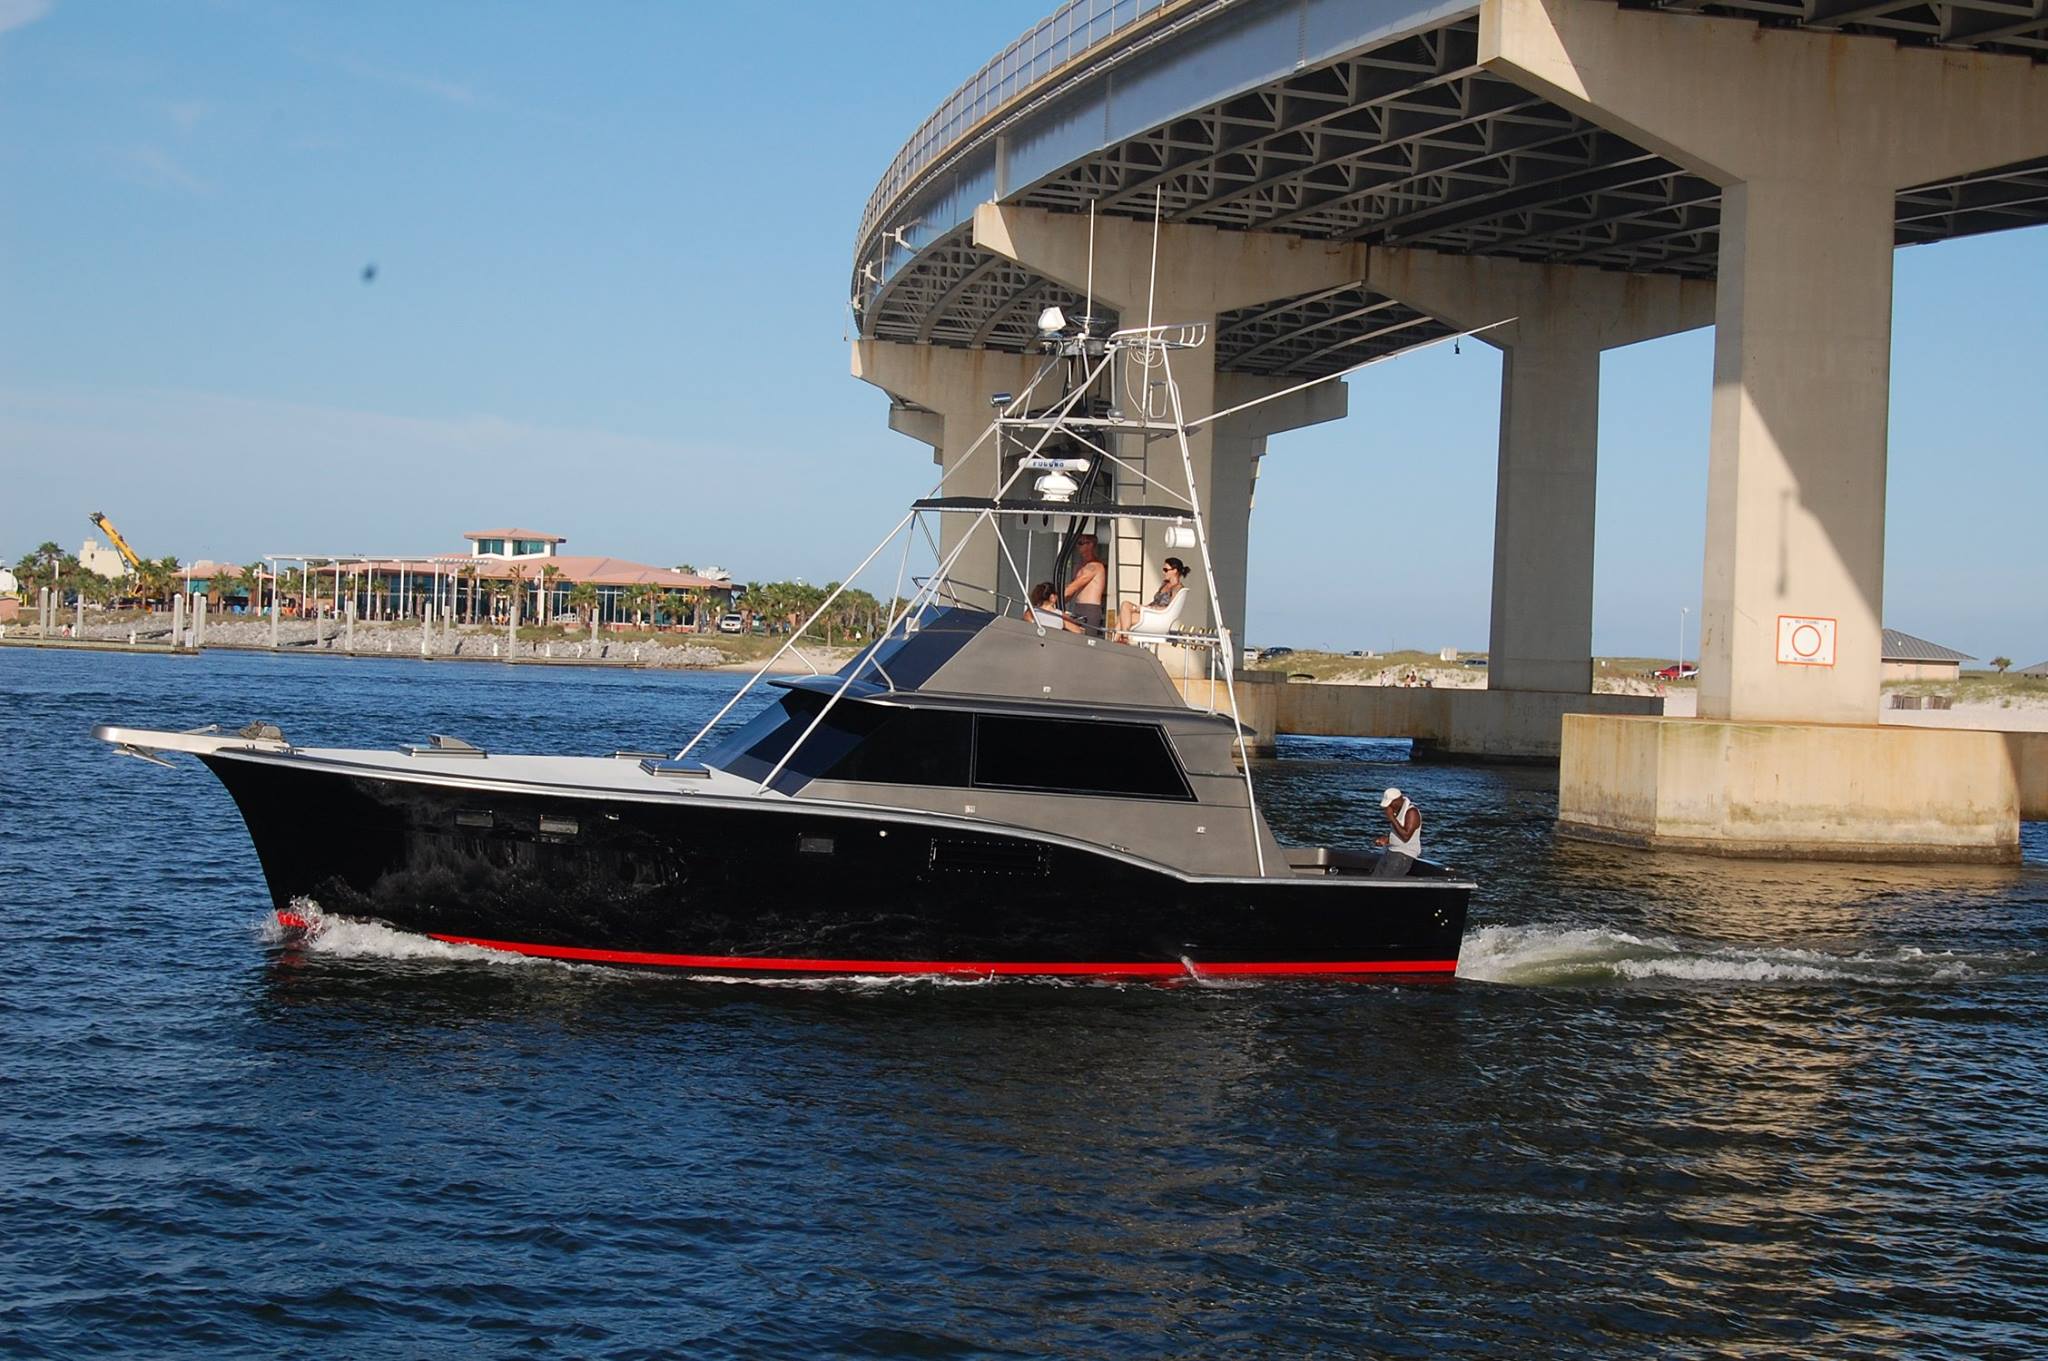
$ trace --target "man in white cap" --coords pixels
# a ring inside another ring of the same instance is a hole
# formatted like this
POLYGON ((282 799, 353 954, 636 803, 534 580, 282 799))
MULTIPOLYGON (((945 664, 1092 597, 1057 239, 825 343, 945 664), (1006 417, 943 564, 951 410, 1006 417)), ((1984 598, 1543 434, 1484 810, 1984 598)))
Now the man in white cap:
POLYGON ((1382 795, 1381 806, 1392 828, 1390 835, 1377 838, 1375 844, 1387 848, 1373 872, 1375 878, 1403 878, 1421 854, 1421 817, 1418 809, 1399 789, 1389 787, 1382 795))

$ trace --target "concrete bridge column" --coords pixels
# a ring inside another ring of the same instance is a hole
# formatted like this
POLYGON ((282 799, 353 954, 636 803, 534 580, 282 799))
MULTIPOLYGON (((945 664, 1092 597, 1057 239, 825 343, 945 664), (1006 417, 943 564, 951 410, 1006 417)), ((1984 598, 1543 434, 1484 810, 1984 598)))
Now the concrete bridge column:
POLYGON ((1367 282, 1374 288, 1466 331, 1491 326, 1479 338, 1505 352, 1503 363, 1488 682, 1489 689, 1589 694, 1593 688, 1592 634, 1600 364, 1602 351, 1708 325, 1713 317, 1714 285, 1670 276, 1635 276, 1577 266, 1546 266, 1499 258, 1457 256, 1403 248, 1378 248, 1369 256, 1367 282))
POLYGON ((1914 184, 2048 153, 2048 72, 2025 58, 1898 47, 1884 40, 1766 29, 1745 21, 1633 11, 1579 0, 1485 0, 1479 57, 1492 70, 1659 151, 1724 186, 1703 630, 1700 712, 1707 717, 1863 722, 1875 719, 1878 703, 1894 192, 1914 184), (1832 622, 1833 664, 1780 661, 1780 615, 1832 622))
MULTIPOLYGON (((1240 380, 1215 372, 1214 321, 1220 313, 1362 279, 1365 254, 1362 246, 1324 243, 1272 233, 1246 233, 1177 225, 1160 228, 1155 253, 1152 223, 1120 217, 1097 217, 1092 234, 1087 216, 985 203, 975 211, 974 244, 1093 297, 1118 313, 1124 325, 1208 324, 1212 345, 1171 355, 1184 415, 1192 420, 1235 403, 1220 396, 1240 380)), ((1216 577, 1191 601, 1183 623, 1216 623, 1208 608, 1212 597, 1222 601, 1223 621, 1242 642, 1251 490, 1257 455, 1280 417, 1259 408, 1244 425, 1208 423, 1189 436, 1195 491, 1205 513, 1216 577)), ((1112 558, 1118 599, 1141 601, 1156 587, 1162 558, 1175 555, 1198 567, 1190 551, 1165 548, 1163 527, 1153 526, 1123 546, 1124 561, 1112 558)), ((1142 456, 1147 476, 1184 496, 1188 491, 1174 440, 1127 437, 1117 456, 1135 462, 1142 456)), ((1337 418, 1343 410, 1309 404, 1294 409, 1302 424, 1337 418)))
POLYGON ((1488 667, 1489 689, 1592 693, 1592 641, 1600 355, 1597 346, 1555 341, 1504 346, 1488 667))
POLYGON ((1819 740, 1807 724, 1874 724, 1879 700, 1894 194, 1916 184, 2048 154, 2048 71, 2024 58, 1898 47, 1884 40, 1761 28, 1746 21, 1634 11, 1580 0, 1484 0, 1479 59, 1492 70, 1693 169, 1724 187, 1701 646, 1700 716, 1723 726, 1685 734, 1641 721, 1576 718, 1566 725, 1559 821, 1586 834, 1746 853, 2013 858, 2018 826, 2009 770, 1973 770, 1967 741, 1947 742, 1958 763, 1935 761, 1896 732, 1869 726, 1819 740))
MULTIPOLYGON (((1043 364, 1040 356, 863 340, 853 346, 852 374, 883 389, 899 402, 890 412, 890 428, 932 446, 935 462, 945 471, 947 495, 990 495, 999 487, 1002 474, 994 439, 977 444, 997 413, 991 401, 996 394, 1024 392, 1043 364)), ((970 515, 939 515, 940 554, 949 554, 964 538, 970 541, 948 574, 952 581, 993 592, 1020 594, 1002 563, 998 534, 1017 535, 1017 526, 979 526, 970 515)), ((964 597, 974 605, 989 604, 977 594, 964 597)))

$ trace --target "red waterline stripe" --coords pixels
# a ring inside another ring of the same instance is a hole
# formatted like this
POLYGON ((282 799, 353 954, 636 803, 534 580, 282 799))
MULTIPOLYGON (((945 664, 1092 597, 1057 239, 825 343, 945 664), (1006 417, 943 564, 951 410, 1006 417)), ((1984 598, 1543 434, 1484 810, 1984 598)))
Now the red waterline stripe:
MULTIPOLYGON (((799 973, 1119 976, 1124 977, 1176 977, 1188 972, 1181 963, 1147 962, 1124 963, 927 961, 790 958, 673 954, 546 945, 431 933, 436 940, 539 957, 574 961, 714 970, 744 970, 799 973)), ((1216 976, 1388 973, 1455 973, 1456 959, 1423 961, 1231 962, 1197 963, 1195 973, 1216 976)))

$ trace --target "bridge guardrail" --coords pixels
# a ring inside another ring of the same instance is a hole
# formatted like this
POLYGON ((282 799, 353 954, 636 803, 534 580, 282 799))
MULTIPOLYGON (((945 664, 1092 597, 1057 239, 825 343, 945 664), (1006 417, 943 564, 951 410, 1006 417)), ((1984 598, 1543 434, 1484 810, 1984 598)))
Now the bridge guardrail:
POLYGON ((869 238, 883 209, 912 180, 958 140, 963 133, 1020 92, 1088 50, 1174 4, 1177 0, 1069 0, 1000 52, 931 114, 897 153, 865 206, 855 244, 856 253, 869 238))

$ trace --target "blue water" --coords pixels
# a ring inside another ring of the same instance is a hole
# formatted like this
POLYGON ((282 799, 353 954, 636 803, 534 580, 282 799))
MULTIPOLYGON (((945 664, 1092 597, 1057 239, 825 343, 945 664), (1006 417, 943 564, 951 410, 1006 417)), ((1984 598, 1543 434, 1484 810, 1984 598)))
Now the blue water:
POLYGON ((1481 881, 1456 985, 727 984, 483 956, 372 927, 340 927, 306 948, 275 939, 257 866, 230 801, 195 762, 170 771, 115 757, 88 740, 92 722, 278 721, 297 742, 379 744, 450 731, 489 746, 570 752, 670 746, 734 690, 734 677, 222 654, 197 659, 0 652, 0 944, 0 1356, 803 1356, 2030 1357, 2048 1353, 2048 828, 2027 827, 2027 867, 1939 871, 1723 863, 1558 842, 1551 772, 1407 763, 1405 743, 1291 742, 1256 775, 1283 839, 1360 840, 1375 834, 1378 789, 1396 781, 1426 810, 1431 850, 1481 881))

